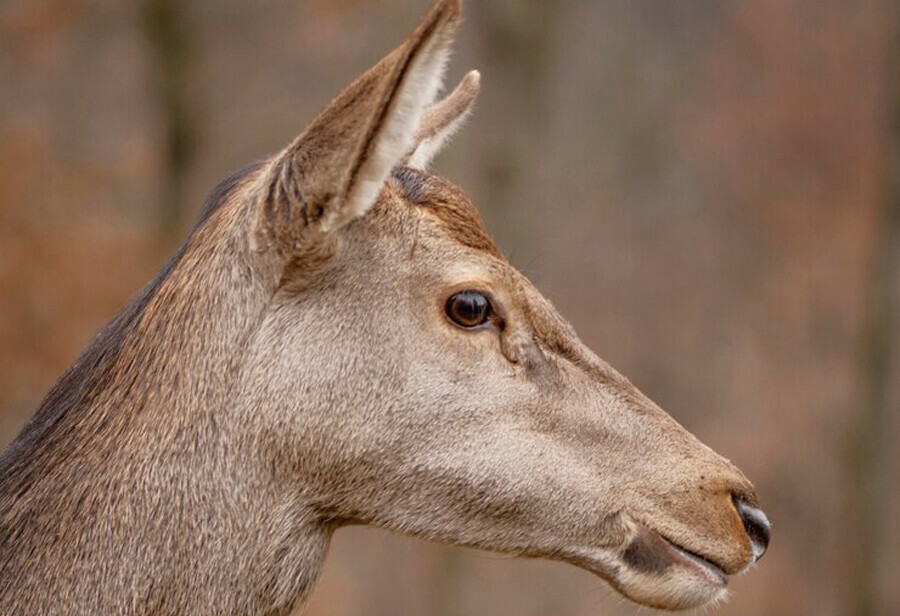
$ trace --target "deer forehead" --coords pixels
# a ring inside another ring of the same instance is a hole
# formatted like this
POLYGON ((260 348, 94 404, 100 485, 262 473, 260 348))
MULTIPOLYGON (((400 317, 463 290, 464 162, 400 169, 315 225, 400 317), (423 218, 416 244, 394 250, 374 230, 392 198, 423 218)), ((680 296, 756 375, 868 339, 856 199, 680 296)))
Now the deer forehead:
POLYGON ((378 205, 368 216, 377 218, 413 213, 421 224, 402 225, 416 234, 411 252, 414 259, 417 251, 427 251, 437 257, 436 265, 422 266, 426 268, 436 267, 433 278, 441 281, 440 286, 425 293, 436 294, 435 300, 440 301, 456 290, 473 289, 490 292, 501 305, 507 319, 507 337, 519 338, 524 345, 536 343, 548 351, 561 355, 580 364, 593 363, 595 358, 582 345, 570 325, 528 279, 508 262, 491 238, 479 213, 463 191, 447 180, 418 169, 399 167, 393 170, 378 205))
POLYGON ((503 258, 486 229, 480 215, 463 191, 448 181, 423 171, 405 167, 400 167, 393 170, 391 177, 403 200, 416 207, 418 211, 435 218, 444 232, 462 246, 479 251, 504 262, 503 258))

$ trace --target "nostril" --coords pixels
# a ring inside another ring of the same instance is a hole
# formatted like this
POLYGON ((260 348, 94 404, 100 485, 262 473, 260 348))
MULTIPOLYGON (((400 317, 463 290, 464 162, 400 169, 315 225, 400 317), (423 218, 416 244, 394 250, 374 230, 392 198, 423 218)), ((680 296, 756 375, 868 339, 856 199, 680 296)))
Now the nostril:
POLYGON ((770 538, 770 524, 766 516, 763 511, 750 505, 739 497, 734 497, 734 503, 746 531, 749 536, 753 550, 754 560, 758 560, 765 552, 769 544, 770 538))

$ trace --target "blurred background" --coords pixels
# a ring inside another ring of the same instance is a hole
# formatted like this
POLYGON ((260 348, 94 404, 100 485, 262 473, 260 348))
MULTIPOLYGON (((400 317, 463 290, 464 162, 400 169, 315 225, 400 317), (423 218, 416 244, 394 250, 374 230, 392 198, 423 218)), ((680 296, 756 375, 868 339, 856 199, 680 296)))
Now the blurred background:
MULTIPOLYGON (((502 249, 568 316, 588 344, 709 445, 729 457, 754 480, 774 525, 772 549, 754 572, 732 581, 733 598, 715 614, 900 614, 900 187, 900 12, 895 0, 470 0, 448 83, 475 67, 483 72, 483 93, 470 124, 437 163, 436 170, 468 190, 502 249)), ((208 190, 230 171, 283 147, 340 89, 404 38, 428 7, 426 0, 4 0, 0 2, 0 447, 11 441, 60 372, 158 268, 184 236, 208 190)), ((492 615, 540 616, 647 613, 621 599, 600 580, 573 567, 437 546, 370 529, 341 530, 305 616, 492 615)))

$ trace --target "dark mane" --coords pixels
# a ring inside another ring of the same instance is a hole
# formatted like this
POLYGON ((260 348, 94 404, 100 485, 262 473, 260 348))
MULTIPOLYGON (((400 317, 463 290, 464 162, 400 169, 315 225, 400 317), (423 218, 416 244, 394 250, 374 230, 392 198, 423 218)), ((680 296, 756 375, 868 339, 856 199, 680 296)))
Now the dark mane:
POLYGON ((207 197, 200 215, 186 240, 163 266, 155 278, 150 282, 103 328, 86 349, 55 383, 43 400, 36 413, 15 439, 0 455, 0 512, 10 500, 20 496, 30 483, 30 473, 39 472, 28 464, 36 455, 56 443, 64 442, 82 410, 89 406, 92 398, 109 383, 111 370, 120 355, 123 342, 139 321, 147 305, 182 257, 191 239, 197 231, 223 203, 242 179, 258 168, 261 163, 255 163, 237 171, 220 182, 207 197))

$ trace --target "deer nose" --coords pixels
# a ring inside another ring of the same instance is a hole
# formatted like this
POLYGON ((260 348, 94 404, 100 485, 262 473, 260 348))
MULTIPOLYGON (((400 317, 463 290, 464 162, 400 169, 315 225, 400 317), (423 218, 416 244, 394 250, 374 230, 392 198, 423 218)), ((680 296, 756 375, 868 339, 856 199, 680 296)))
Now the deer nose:
POLYGON ((760 509, 749 504, 738 496, 733 499, 737 511, 750 540, 752 550, 755 561, 762 557, 768 546, 770 539, 770 524, 764 512, 760 509))

